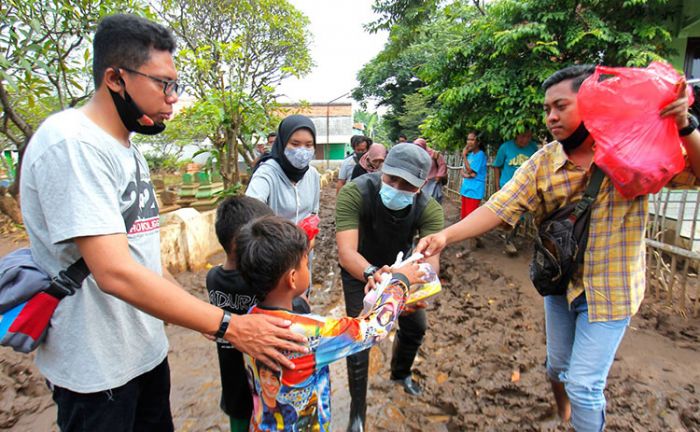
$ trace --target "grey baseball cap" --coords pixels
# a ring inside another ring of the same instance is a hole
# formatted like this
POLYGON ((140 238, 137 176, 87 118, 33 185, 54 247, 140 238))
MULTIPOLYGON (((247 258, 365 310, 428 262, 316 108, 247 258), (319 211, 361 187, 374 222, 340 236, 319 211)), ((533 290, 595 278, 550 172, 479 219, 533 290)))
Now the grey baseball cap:
POLYGON ((410 143, 402 143, 391 148, 387 155, 382 168, 384 174, 400 177, 412 185, 419 188, 426 182, 431 166, 431 158, 426 151, 417 145, 410 143))

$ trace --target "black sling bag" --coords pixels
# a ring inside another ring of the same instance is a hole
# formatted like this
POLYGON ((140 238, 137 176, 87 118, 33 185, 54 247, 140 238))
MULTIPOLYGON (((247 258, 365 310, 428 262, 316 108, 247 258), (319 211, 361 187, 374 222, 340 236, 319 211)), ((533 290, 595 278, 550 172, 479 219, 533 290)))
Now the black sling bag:
POLYGON ((538 227, 538 233, 535 239, 534 255, 530 264, 530 278, 540 295, 544 296, 565 294, 572 277, 583 263, 583 258, 587 245, 591 213, 591 206, 598 194, 604 175, 603 171, 593 164, 592 169, 592 174, 582 199, 575 203, 571 203, 558 209, 548 216, 538 227))

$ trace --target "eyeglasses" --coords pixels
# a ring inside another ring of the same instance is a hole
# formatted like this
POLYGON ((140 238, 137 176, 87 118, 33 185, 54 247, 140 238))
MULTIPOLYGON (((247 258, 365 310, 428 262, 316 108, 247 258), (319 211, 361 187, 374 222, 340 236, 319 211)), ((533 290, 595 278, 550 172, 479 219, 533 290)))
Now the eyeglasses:
POLYGON ((180 96, 185 88, 179 84, 177 80, 166 80, 149 75, 129 68, 123 67, 119 68, 125 70, 128 72, 143 76, 163 84, 163 92, 165 96, 171 96, 174 94, 180 96))

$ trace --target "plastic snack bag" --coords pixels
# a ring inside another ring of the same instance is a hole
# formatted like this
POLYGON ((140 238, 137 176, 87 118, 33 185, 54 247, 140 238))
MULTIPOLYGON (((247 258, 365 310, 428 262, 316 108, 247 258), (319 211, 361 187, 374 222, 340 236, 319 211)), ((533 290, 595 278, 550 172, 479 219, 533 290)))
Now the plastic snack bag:
MULTIPOLYGON (((426 263, 420 263, 419 265, 426 274, 424 278, 425 282, 422 284, 415 284, 411 286, 410 293, 408 298, 405 304, 411 304, 435 295, 441 291, 441 284, 437 275, 430 264, 426 263)), ((379 296, 388 285, 391 279, 391 274, 387 273, 383 273, 380 280, 375 285, 375 289, 368 292, 363 299, 363 309, 360 315, 364 315, 369 312, 379 296)), ((391 267, 394 269, 398 269, 407 264, 422 259, 423 255, 419 253, 415 253, 403 261, 403 252, 399 252, 396 261, 391 267)))
POLYGON ((670 179, 684 168, 685 163, 675 119, 671 117, 661 118, 658 114, 664 106, 676 99, 683 78, 667 63, 653 62, 646 68, 618 68, 597 66, 594 74, 583 82, 578 93, 578 106, 583 122, 595 140, 595 150, 594 161, 610 178, 620 194, 629 199, 645 194, 658 192, 670 179))
POLYGON ((437 294, 441 291, 441 283, 436 273, 429 263, 421 263, 420 266, 426 273, 425 282, 422 284, 416 284, 411 286, 411 291, 409 297, 406 302, 406 304, 411 304, 419 301, 424 300, 437 294))
POLYGON ((300 221, 298 225, 306 234, 309 241, 312 241, 319 232, 319 227, 320 219, 317 214, 311 214, 300 221))

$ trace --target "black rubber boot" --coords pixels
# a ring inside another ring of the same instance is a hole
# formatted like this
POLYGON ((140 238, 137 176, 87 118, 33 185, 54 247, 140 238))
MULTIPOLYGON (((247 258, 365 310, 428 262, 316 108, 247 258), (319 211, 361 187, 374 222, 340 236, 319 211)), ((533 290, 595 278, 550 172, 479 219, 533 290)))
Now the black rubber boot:
MULTIPOLYGON (((412 379, 411 369, 419 348, 422 341, 422 333, 420 336, 411 334, 409 338, 400 333, 404 329, 400 327, 399 333, 395 339, 392 350, 391 371, 391 380, 401 385, 406 393, 416 396, 421 394, 422 390, 417 382, 412 379), (404 336, 404 340, 401 336, 404 336)), ((425 312, 419 311, 415 313, 423 313, 425 312)), ((422 322, 425 322, 423 318, 422 322)))
POLYGON ((368 377, 369 355, 369 349, 350 356, 346 357, 349 389, 351 400, 350 411, 347 432, 360 432, 364 431, 366 415, 366 400, 368 377))

